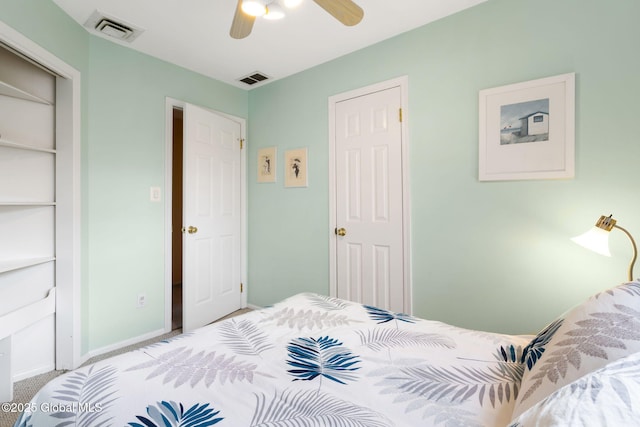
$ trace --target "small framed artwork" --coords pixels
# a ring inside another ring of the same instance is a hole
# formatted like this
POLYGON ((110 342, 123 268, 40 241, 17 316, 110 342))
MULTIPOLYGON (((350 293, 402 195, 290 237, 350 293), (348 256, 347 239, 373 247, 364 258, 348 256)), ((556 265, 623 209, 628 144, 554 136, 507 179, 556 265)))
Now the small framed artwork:
POLYGON ((263 148, 258 150, 257 167, 257 183, 272 183, 276 182, 276 159, 277 147, 270 147, 268 148, 263 148))
POLYGON ((301 149, 289 150, 285 152, 285 187, 308 187, 308 173, 307 148, 303 148, 301 149))
POLYGON ((479 91, 479 181, 574 178, 575 170, 575 74, 571 73, 483 90, 479 91))

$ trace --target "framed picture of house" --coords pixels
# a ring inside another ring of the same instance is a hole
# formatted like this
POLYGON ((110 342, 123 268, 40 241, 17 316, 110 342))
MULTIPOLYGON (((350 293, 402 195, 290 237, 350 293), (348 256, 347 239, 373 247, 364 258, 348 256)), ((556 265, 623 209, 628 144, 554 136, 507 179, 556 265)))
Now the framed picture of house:
POLYGON ((575 169, 575 74, 571 73, 483 90, 479 91, 479 181, 574 178, 575 169))
POLYGON ((289 150, 285 152, 285 187, 308 187, 308 172, 307 167, 308 163, 307 158, 307 148, 303 148, 301 149, 289 150))
POLYGON ((276 147, 270 147, 266 148, 258 149, 257 168, 257 183, 272 183, 276 182, 276 147))

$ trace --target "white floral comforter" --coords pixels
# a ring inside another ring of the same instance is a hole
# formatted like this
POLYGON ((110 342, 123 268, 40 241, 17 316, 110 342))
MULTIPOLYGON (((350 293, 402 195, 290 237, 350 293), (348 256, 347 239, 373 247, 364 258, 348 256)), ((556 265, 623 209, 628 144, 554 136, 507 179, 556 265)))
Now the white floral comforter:
POLYGON ((315 294, 299 294, 272 306, 202 328, 194 332, 82 368, 59 377, 39 391, 15 426, 127 426, 138 427, 167 426, 271 426, 367 426, 504 426, 509 423, 524 366, 518 358, 532 337, 503 335, 473 331, 315 294))

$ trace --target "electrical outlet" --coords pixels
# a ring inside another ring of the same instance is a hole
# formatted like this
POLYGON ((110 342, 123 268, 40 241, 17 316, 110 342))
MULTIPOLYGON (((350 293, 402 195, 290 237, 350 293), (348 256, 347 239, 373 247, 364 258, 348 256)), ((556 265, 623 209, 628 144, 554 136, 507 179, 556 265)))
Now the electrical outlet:
POLYGON ((143 308, 146 304, 146 294, 142 293, 137 295, 137 308, 143 308))

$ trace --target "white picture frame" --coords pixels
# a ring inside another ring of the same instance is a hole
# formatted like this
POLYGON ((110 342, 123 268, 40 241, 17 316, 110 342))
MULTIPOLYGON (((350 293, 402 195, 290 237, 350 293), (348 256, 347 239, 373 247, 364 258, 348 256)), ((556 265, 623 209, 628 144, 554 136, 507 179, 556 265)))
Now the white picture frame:
POLYGON ((258 150, 257 163, 257 183, 276 183, 277 157, 277 147, 266 147, 258 150))
POLYGON ((285 151, 285 160, 284 165, 285 169, 284 173, 285 187, 308 187, 308 171, 307 148, 300 148, 302 149, 297 149, 285 151))
POLYGON ((564 179, 573 178, 575 174, 575 72, 483 90, 479 91, 479 181, 550 179, 564 179))

